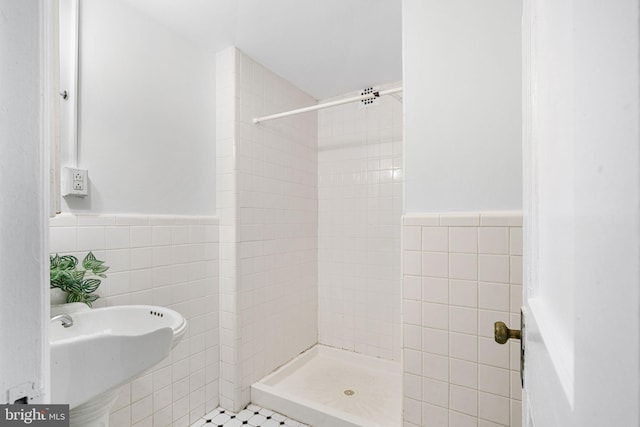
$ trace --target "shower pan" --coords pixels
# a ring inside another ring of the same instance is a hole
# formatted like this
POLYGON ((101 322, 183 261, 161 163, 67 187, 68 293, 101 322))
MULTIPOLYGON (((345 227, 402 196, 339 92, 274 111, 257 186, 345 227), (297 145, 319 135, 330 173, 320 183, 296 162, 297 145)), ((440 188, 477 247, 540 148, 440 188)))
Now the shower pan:
POLYGON ((401 367, 399 363, 362 355, 321 345, 316 345, 270 375, 252 385, 251 396, 253 403, 283 413, 315 427, 393 427, 401 425, 401 367))

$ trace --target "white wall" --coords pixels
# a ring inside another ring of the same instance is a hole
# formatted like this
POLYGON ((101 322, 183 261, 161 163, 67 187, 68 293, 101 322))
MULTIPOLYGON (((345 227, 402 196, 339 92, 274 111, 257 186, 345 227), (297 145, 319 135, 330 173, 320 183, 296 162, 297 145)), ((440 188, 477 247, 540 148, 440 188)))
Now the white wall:
POLYGON ((432 212, 502 210, 521 209, 521 107, 520 2, 509 0, 472 1, 468 0, 405 0, 403 4, 404 93, 405 113, 405 212, 432 212))
MULTIPOLYGON (((41 57, 40 38, 41 2, 34 0, 3 0, 0 4, 0 15, 3 21, 0 27, 0 102, 0 192, 2 199, 0 206, 0 290, 3 296, 0 300, 0 331, 0 403, 9 402, 6 390, 25 383, 32 383, 36 390, 28 392, 31 397, 45 387, 48 358, 45 353, 46 333, 44 319, 48 312, 45 307, 49 300, 42 293, 44 279, 46 234, 45 229, 45 191, 44 172, 48 167, 41 137, 41 57)), ((10 399, 12 404, 20 395, 10 399)))
POLYGON ((213 214, 215 209, 215 153, 214 56, 205 53, 121 0, 104 1, 86 0, 80 6, 79 140, 79 167, 88 168, 91 184, 89 197, 83 200, 73 199, 62 207, 64 211, 100 213, 199 214, 213 214))

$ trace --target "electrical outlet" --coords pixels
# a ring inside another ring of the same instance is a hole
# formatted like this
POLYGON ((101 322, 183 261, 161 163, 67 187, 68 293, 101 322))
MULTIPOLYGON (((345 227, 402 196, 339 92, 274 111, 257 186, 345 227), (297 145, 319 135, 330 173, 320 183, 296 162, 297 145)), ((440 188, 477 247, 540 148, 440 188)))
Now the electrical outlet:
POLYGON ((81 169, 65 167, 62 170, 62 195, 66 197, 68 196, 83 197, 88 196, 88 171, 85 169, 81 169))

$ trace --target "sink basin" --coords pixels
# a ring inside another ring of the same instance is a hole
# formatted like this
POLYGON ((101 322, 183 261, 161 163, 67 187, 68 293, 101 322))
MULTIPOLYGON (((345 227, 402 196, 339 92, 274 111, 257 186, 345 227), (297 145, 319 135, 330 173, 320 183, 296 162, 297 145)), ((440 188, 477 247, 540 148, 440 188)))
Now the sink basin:
POLYGON ((73 409, 98 397, 104 400, 104 394, 131 380, 168 356, 171 350, 182 338, 186 330, 186 321, 183 316, 173 310, 157 306, 133 305, 110 307, 86 310, 70 313, 73 324, 65 328, 60 321, 52 321, 50 327, 51 367, 51 389, 52 403, 67 403, 73 409))

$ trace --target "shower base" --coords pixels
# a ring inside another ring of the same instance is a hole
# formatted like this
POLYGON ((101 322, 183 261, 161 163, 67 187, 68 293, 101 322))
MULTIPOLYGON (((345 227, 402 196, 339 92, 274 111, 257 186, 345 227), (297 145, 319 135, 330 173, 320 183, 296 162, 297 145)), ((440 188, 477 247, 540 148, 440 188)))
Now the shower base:
POLYGON ((402 392, 400 363, 388 361, 320 345, 316 345, 260 381, 251 386, 251 398, 253 403, 287 415, 315 427, 401 427, 401 400, 402 392))

